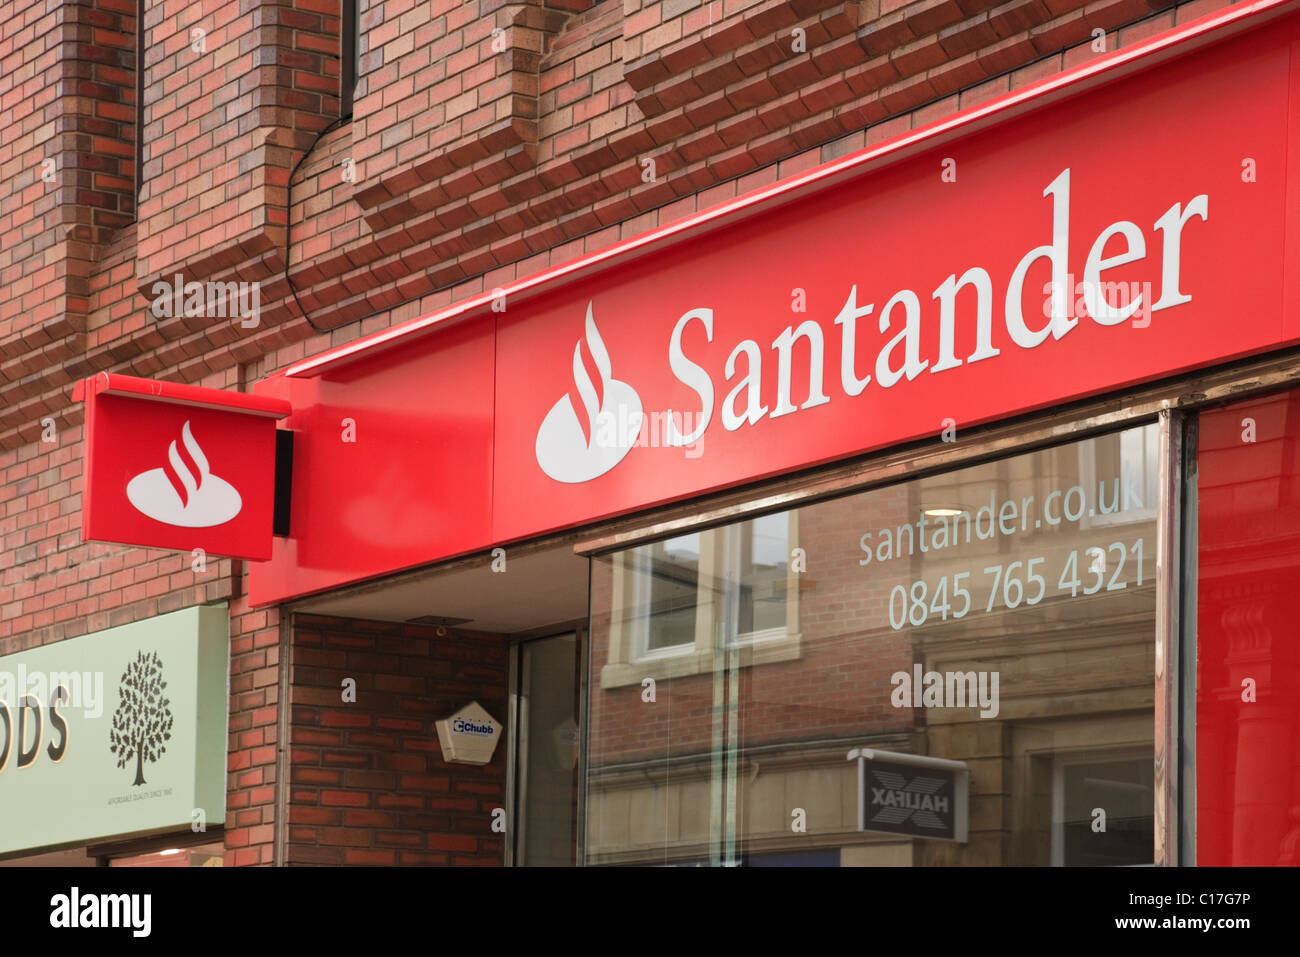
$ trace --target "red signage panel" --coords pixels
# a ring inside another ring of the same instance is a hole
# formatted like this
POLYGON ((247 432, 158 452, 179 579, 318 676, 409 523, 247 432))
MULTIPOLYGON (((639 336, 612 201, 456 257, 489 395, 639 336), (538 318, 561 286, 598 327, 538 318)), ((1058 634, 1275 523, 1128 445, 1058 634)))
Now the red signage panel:
POLYGON ((287 404, 277 400, 104 373, 79 384, 75 397, 86 401, 86 446, 83 488, 82 539, 191 551, 198 548, 211 555, 260 560, 270 559, 274 501, 276 419, 289 413, 287 404))
MULTIPOLYGON (((266 603, 895 445, 960 433, 965 428, 1300 341, 1293 267, 1300 240, 1296 138, 1300 18, 1293 14, 1212 44, 1208 27, 1184 27, 1190 56, 1160 37, 996 102, 762 190, 758 197, 627 242, 465 303, 304 361, 257 387, 291 400, 307 448, 290 537, 252 577, 252 600, 266 603), (358 439, 351 451, 337 440, 340 419, 358 416, 358 439), (1101 83, 1106 62, 1129 72, 1101 83)), ((1259 4, 1205 19, 1226 29, 1278 6, 1259 4)))
POLYGON ((1283 342, 1282 306, 1291 36, 1288 32, 1216 48, 932 151, 539 298, 498 317, 495 476, 513 492, 494 499, 493 537, 500 542, 756 479, 1005 417, 1275 347, 1283 342))
POLYGON ((335 372, 312 378, 275 377, 259 384, 259 393, 287 399, 294 411, 284 424, 295 432, 294 475, 289 538, 275 538, 272 561, 254 568, 252 596, 306 593, 364 576, 366 569, 398 570, 425 562, 430 554, 452 555, 482 547, 490 540, 492 490, 494 329, 490 322, 459 325, 442 333, 416 354, 396 352, 364 359, 335 372))

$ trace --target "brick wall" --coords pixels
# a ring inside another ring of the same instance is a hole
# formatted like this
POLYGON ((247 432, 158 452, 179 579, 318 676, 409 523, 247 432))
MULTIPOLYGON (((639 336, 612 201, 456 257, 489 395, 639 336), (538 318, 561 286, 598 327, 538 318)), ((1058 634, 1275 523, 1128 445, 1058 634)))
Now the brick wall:
POLYGON ((150 4, 145 22, 144 175, 136 248, 136 277, 142 289, 179 271, 189 279, 208 279, 234 269, 242 280, 266 279, 275 268, 267 255, 278 256, 284 240, 288 177, 295 160, 330 121, 339 117, 339 0, 262 0, 255 4, 150 4))
POLYGON ((280 612, 276 609, 251 610, 240 596, 231 602, 231 653, 229 737, 227 760, 228 783, 225 834, 225 865, 270 865, 274 863, 279 757, 282 744, 279 735, 281 652, 280 612))
POLYGON ((502 862, 503 835, 492 831, 493 809, 504 807, 506 754, 504 732, 491 762, 483 767, 443 762, 434 723, 475 700, 503 725, 506 717, 508 647, 500 635, 297 614, 294 619, 291 675, 286 864, 353 864, 490 865, 502 862), (356 679, 356 702, 342 701, 343 680, 356 679))
POLYGON ((1095 57, 1091 31, 1103 30, 1109 51, 1227 5, 1223 0, 1197 0, 1174 7, 1166 0, 865 0, 858 2, 735 0, 520 0, 362 0, 361 78, 353 120, 327 133, 303 160, 315 136, 338 116, 338 0, 217 0, 201 5, 153 0, 145 4, 144 186, 138 218, 127 183, 134 178, 135 9, 132 0, 8 0, 0 15, 0 654, 205 601, 232 601, 232 688, 228 863, 272 863, 276 801, 278 612, 247 609, 238 566, 214 560, 196 574, 184 556, 79 542, 82 409, 69 398, 75 380, 106 370, 238 390, 293 361, 635 235, 1095 57), (261 316, 255 329, 208 317, 154 318, 149 311, 152 282, 177 271, 190 278, 260 282, 261 316), (289 272, 305 317, 284 280, 287 243, 289 272), (343 180, 342 160, 355 160, 355 180, 343 180), (41 179, 45 159, 53 160, 54 182, 41 179), (194 50, 194 29, 204 29, 203 52, 194 50))
POLYGON ((10 439, 0 443, 7 450, 38 437, 42 419, 67 403, 57 388, 66 378, 61 369, 78 366, 87 350, 88 282, 104 244, 134 218, 135 70, 135 15, 132 0, 85 0, 76 4, 10 3, 0 13, 0 226, 0 429, 10 439))

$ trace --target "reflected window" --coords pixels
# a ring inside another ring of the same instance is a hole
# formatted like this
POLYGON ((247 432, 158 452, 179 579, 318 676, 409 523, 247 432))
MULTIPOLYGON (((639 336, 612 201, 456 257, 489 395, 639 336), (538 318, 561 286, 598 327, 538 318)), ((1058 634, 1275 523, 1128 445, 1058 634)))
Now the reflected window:
POLYGON ((1154 861, 1154 686, 1157 429, 1143 426, 832 499, 592 559, 585 825, 585 863, 708 863, 721 866, 788 860, 855 866, 1053 865, 1145 864, 1154 861), (872 762, 861 780, 857 760, 872 762))
POLYGON ((789 516, 783 513, 758 518, 732 527, 728 537, 733 546, 726 569, 734 572, 730 582, 729 597, 733 603, 734 627, 728 629, 728 638, 740 640, 774 636, 785 631, 789 556, 789 516))
POLYGON ((743 651, 746 662, 787 660, 798 655, 798 570, 789 558, 795 549, 797 514, 788 512, 743 521, 729 526, 638 546, 602 560, 611 574, 600 582, 612 591, 607 601, 614 614, 600 680, 605 688, 641 682, 646 678, 676 677, 712 669, 716 650, 734 648, 743 651))
POLYGON ((1154 521, 1158 502, 1158 458, 1155 438, 1157 426, 1152 425, 1120 433, 1109 441, 1085 443, 1079 448, 1080 474, 1085 489, 1089 492, 1092 511, 1080 518, 1082 527, 1099 527, 1129 523, 1154 521))
POLYGON ((1057 759, 1053 792, 1056 808, 1052 864, 1068 866, 1131 866, 1151 863, 1154 838, 1154 766, 1149 757, 1139 756, 1124 760, 1107 760, 1097 757, 1063 757, 1057 759))
POLYGON ((699 583, 700 534, 694 534, 653 544, 635 551, 633 564, 640 608, 638 614, 638 650, 642 656, 694 645, 699 583))

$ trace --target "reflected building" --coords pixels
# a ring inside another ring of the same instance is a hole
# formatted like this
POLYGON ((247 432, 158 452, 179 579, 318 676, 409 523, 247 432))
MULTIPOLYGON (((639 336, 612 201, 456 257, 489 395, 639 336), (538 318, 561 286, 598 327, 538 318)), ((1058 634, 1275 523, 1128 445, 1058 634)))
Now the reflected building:
POLYGON ((1156 430, 1154 424, 614 552, 592 562, 585 861, 592 864, 1061 865, 1142 864, 1153 861, 1156 430), (862 783, 848 752, 863 748, 904 768, 930 757, 965 779, 962 796, 924 802, 920 791, 939 787, 940 777, 884 776, 898 791, 862 783), (928 836, 947 815, 963 817, 964 840, 928 836))

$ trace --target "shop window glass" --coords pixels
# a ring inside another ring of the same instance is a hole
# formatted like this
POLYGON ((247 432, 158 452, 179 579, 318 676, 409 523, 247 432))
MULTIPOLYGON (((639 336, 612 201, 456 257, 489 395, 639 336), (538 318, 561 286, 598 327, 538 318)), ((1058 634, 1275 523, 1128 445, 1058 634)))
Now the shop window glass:
MULTIPOLYGON (((592 559, 585 850, 586 863, 755 865, 788 861, 842 865, 1141 865, 1154 861, 1153 834, 1156 428, 1153 424, 736 523, 693 536, 694 608, 677 621, 672 666, 629 653, 628 628, 645 613, 634 579, 678 544, 644 545, 592 559)), ((682 613, 691 585, 677 578, 682 613)))
POLYGON ((511 818, 519 823, 508 831, 514 842, 514 863, 518 866, 571 866, 575 863, 578 778, 578 636, 572 633, 522 641, 517 650, 516 709, 512 717, 517 750, 515 785, 516 808, 511 818))
POLYGON ((51 852, 43 852, 13 857, 0 861, 0 867, 97 867, 97 861, 89 855, 85 847, 51 852))

